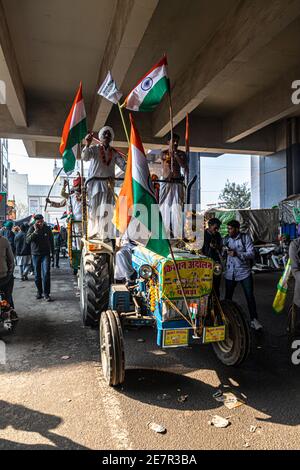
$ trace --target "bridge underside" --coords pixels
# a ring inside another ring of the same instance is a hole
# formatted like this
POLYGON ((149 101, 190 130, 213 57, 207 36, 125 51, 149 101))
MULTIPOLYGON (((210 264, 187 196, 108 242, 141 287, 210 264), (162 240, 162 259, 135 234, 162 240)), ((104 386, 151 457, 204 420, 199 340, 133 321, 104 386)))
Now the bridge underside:
MULTIPOLYGON (((183 137, 185 115, 190 112, 191 148, 196 152, 257 154, 265 156, 272 155, 286 149, 288 137, 286 119, 299 116, 300 106, 291 102, 292 82, 300 78, 300 0, 242 0, 187 0, 183 3, 179 0, 72 0, 46 2, 37 0, 0 0, 0 78, 6 85, 5 104, 0 104, 0 137, 22 138, 30 157, 53 158, 58 156, 58 146, 64 122, 79 83, 83 82, 89 128, 96 131, 105 124, 111 125, 116 132, 115 146, 126 147, 126 142, 117 108, 96 94, 109 69, 125 96, 140 78, 166 51, 168 57, 176 131, 183 137)), ((139 113, 136 118, 146 148, 158 149, 165 143, 165 136, 170 129, 167 99, 152 114, 139 113)))

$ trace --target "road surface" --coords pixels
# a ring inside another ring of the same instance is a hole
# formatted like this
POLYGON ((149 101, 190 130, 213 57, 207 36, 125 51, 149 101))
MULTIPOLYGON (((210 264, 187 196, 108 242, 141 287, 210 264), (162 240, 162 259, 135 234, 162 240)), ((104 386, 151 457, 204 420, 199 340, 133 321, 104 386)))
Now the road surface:
MULTIPOLYGON (((220 364, 209 346, 166 352, 156 348, 154 331, 146 329, 126 332, 126 384, 120 389, 109 389, 103 381, 98 356, 98 331, 82 328, 80 317, 78 293, 75 280, 65 262, 61 270, 53 270, 52 294, 55 301, 51 304, 35 300, 34 280, 24 282, 16 279, 15 300, 20 319, 16 332, 12 336, 1 335, 6 344, 6 364, 0 367, 0 449, 153 449, 298 449, 300 445, 300 391, 299 382, 300 366, 296 367, 291 364, 286 334, 286 315, 276 316, 270 311, 278 275, 266 274, 256 276, 256 292, 261 319, 266 328, 264 336, 254 337, 250 359, 239 369, 226 368, 220 364), (232 392, 245 401, 243 406, 230 411, 212 397, 219 389, 232 392), (229 418, 231 425, 225 429, 217 429, 208 424, 214 414, 229 418), (154 433, 147 425, 151 422, 162 424, 168 431, 163 435, 154 433)), ((244 302, 239 290, 237 298, 244 302)))

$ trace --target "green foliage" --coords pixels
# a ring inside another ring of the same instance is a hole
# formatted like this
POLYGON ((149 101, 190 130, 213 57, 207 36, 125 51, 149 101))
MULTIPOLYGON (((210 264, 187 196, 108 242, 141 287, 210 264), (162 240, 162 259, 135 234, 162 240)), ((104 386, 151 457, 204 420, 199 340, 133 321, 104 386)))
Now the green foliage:
POLYGON ((248 183, 238 184, 231 182, 228 179, 222 192, 220 193, 219 198, 222 203, 222 207, 229 209, 249 209, 251 206, 251 192, 248 186, 248 183))

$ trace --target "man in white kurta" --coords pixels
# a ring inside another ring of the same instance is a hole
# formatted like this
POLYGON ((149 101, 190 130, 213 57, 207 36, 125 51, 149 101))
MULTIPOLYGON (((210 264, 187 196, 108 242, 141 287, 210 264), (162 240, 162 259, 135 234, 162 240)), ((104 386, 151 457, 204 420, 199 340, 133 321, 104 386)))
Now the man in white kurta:
MULTIPOLYGON (((175 133, 173 136, 173 162, 171 162, 170 150, 162 152, 161 156, 163 173, 163 179, 166 181, 160 185, 159 200, 159 206, 163 221, 168 234, 170 233, 175 239, 182 238, 183 230, 183 218, 184 190, 183 179, 181 174, 182 170, 186 174, 188 171, 187 155, 178 149, 179 143, 179 136, 175 133)), ((171 146, 171 137, 169 134, 168 139, 168 145, 171 146)))
POLYGON ((114 133, 112 128, 107 126, 100 130, 99 135, 100 144, 91 146, 93 138, 93 134, 88 134, 86 138, 86 145, 82 151, 82 157, 84 161, 90 161, 90 164, 87 181, 87 191, 89 204, 88 209, 88 234, 89 238, 95 238, 104 240, 110 238, 107 232, 107 218, 113 211, 112 209, 115 201, 114 190, 115 164, 122 170, 125 171, 126 163, 119 153, 111 147, 111 143, 114 137, 114 133))

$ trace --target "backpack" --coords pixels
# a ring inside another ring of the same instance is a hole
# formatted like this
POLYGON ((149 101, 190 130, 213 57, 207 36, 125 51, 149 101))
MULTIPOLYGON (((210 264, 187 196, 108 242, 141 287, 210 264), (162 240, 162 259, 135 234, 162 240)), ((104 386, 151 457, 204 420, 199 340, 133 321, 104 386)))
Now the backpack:
MULTIPOLYGON (((246 239, 247 233, 240 233, 241 237, 241 241, 243 248, 244 252, 246 252, 246 239)), ((254 265, 255 264, 254 259, 251 259, 247 260, 251 269, 254 265)), ((224 238, 224 245, 225 247, 228 242, 230 237, 229 238, 229 235, 224 238)))

